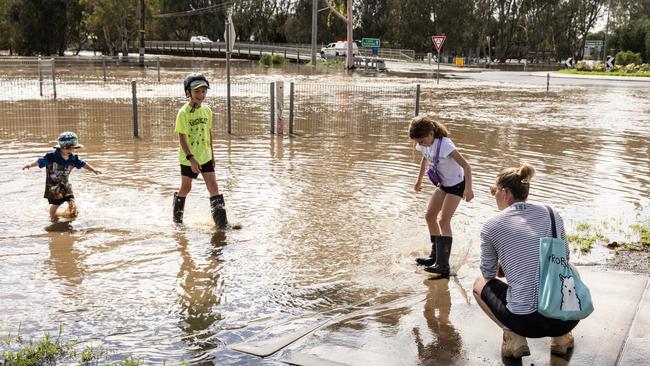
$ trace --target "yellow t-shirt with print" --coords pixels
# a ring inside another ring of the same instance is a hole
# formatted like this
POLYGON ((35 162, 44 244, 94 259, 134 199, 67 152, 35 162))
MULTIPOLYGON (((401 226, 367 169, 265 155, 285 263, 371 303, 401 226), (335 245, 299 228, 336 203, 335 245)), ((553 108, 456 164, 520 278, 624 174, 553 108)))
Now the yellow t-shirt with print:
MULTIPOLYGON (((192 108, 190 104, 186 103, 179 111, 176 119, 175 132, 179 134, 184 134, 192 155, 202 165, 208 162, 212 159, 212 150, 210 138, 210 132, 212 125, 212 112, 210 108, 203 105, 191 112, 192 108)), ((189 166, 192 164, 187 160, 183 149, 179 147, 179 158, 180 164, 189 166)))

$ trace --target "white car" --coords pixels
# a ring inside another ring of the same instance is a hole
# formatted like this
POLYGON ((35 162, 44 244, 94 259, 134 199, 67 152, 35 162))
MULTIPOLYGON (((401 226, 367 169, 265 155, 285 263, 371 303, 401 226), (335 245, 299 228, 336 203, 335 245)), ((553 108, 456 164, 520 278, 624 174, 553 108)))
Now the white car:
MULTIPOLYGON (((347 52, 347 45, 348 47, 347 41, 336 41, 338 42, 331 43, 321 49, 321 57, 326 58, 337 57, 342 56, 346 56, 347 52)), ((353 53, 354 56, 358 55, 358 47, 355 41, 352 43, 353 53)))
POLYGON ((190 40, 191 43, 194 44, 207 44, 212 43, 212 40, 205 36, 192 36, 190 40))

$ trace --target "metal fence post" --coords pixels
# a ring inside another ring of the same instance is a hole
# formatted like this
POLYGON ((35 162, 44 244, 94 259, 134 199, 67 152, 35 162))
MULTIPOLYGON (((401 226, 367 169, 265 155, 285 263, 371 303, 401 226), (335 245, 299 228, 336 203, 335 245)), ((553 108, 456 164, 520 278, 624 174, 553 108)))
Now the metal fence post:
POLYGON ((550 73, 547 73, 547 94, 549 91, 550 77, 550 73))
POLYGON ((275 86, 276 92, 275 90, 276 108, 275 107, 276 114, 276 135, 282 136, 284 133, 284 81, 277 81, 275 86))
POLYGON ((55 60, 53 57, 51 60, 52 75, 53 89, 53 98, 55 101, 57 96, 56 87, 56 71, 55 60))
POLYGON ((137 89, 137 85, 135 80, 133 80, 132 83, 132 98, 133 120, 133 133, 134 137, 138 137, 139 135, 138 122, 138 116, 137 97, 136 93, 137 89))
POLYGON ((270 86, 270 108, 271 106, 270 115, 270 130, 271 134, 274 134, 275 125, 274 121, 275 113, 275 83, 271 81, 270 86))
POLYGON ((39 57, 38 60, 38 73, 39 83, 40 95, 42 98, 43 94, 43 79, 41 65, 41 57, 39 57))
POLYGON ((415 109, 415 115, 416 117, 419 115, 420 103, 420 99, 421 89, 420 84, 417 84, 416 87, 415 109))
POLYGON ((103 76, 103 80, 105 83, 107 78, 106 61, 105 59, 102 55, 102 62, 103 76))
POLYGON ((291 136, 294 132, 294 82, 290 82, 290 94, 289 115, 289 133, 291 136))
POLYGON ((160 82, 160 59, 161 58, 157 57, 157 77, 159 84, 160 82))

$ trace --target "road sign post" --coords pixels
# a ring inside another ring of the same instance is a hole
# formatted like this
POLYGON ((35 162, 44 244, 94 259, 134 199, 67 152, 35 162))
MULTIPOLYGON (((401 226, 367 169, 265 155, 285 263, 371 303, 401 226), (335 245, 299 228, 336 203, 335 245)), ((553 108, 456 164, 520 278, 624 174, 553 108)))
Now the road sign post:
POLYGON ((442 35, 444 36, 432 36, 432 40, 437 50, 437 84, 439 84, 440 66, 440 51, 443 44, 446 39, 446 36, 442 35))
POLYGON ((615 59, 613 56, 609 55, 608 54, 606 61, 607 71, 612 71, 612 70, 614 67, 615 59))
POLYGON ((225 29, 224 38, 226 42, 226 60, 227 82, 227 131, 230 135, 232 133, 231 98, 231 92, 230 69, 230 58, 234 45, 236 36, 234 27, 230 11, 228 13, 228 17, 226 21, 225 29))

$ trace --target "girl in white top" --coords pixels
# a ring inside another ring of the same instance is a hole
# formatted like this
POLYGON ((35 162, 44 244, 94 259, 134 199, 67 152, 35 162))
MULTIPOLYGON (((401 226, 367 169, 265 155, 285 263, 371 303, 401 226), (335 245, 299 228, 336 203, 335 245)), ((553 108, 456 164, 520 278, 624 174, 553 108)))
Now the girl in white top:
POLYGON ((422 179, 428 166, 436 164, 437 159, 437 173, 440 179, 430 200, 425 217, 428 227, 432 244, 431 256, 415 259, 418 264, 426 266, 424 271, 449 276, 449 258, 452 245, 452 237, 451 220, 461 200, 471 201, 474 196, 472 189, 472 179, 470 165, 456 149, 451 139, 448 138, 449 132, 443 124, 428 116, 419 116, 412 119, 409 129, 409 137, 417 143, 415 148, 422 153, 422 157, 418 177, 414 187, 416 192, 421 191, 422 179))

